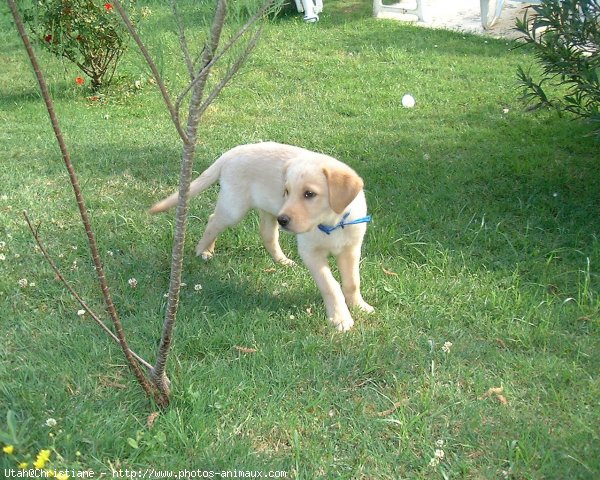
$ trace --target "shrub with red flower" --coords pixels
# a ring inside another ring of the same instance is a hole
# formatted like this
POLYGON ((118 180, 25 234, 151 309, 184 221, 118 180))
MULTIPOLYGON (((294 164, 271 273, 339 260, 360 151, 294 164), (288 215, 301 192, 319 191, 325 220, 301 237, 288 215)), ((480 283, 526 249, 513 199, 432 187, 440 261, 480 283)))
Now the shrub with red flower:
MULTIPOLYGON (((127 47, 128 33, 119 16, 114 14, 112 3, 98 0, 39 0, 32 3, 32 7, 23 14, 29 28, 38 39, 43 47, 58 56, 66 58, 79 67, 84 74, 90 78, 92 90, 96 91, 103 85, 108 85, 113 77, 115 70, 127 47)), ((135 18, 134 0, 122 2, 135 18)))
POLYGON ((84 78, 80 76, 77 76, 75 79, 76 84, 79 85, 83 85, 85 82, 84 78))

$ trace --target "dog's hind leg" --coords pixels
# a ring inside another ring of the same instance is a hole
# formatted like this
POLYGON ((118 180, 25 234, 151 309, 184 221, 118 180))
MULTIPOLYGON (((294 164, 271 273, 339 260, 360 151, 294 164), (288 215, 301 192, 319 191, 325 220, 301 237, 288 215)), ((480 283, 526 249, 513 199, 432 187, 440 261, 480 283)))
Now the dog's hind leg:
POLYGON ((295 262, 288 258, 283 252, 279 243, 279 230, 276 218, 272 215, 262 210, 259 210, 260 216, 260 232, 265 247, 272 257, 275 262, 289 266, 295 265, 295 262))
POLYGON ((227 228, 227 225, 221 227, 215 219, 215 212, 209 216, 209 218, 206 229, 202 237, 196 247, 196 255, 201 256, 204 260, 208 260, 212 258, 214 251, 217 236, 224 230, 227 228))
POLYGON ((215 246, 215 241, 219 234, 229 227, 233 226, 240 222, 249 209, 244 205, 237 205, 223 201, 220 196, 214 213, 210 215, 206 228, 202 237, 196 247, 196 254, 206 260, 211 259, 213 255, 215 246), (226 207, 223 206, 225 203, 226 207))

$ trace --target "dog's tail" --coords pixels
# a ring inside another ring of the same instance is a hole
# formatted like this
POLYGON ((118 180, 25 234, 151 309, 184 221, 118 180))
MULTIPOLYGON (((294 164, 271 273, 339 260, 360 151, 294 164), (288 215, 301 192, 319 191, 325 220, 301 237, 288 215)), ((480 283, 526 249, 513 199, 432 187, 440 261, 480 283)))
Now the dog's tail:
MULTIPOLYGON (((223 155, 204 171, 201 175, 191 182, 188 194, 188 200, 198 195, 218 180, 220 176, 222 166, 227 158, 226 155, 223 155)), ((150 213, 157 213, 165 211, 177 205, 179 195, 179 191, 153 205, 150 209, 150 213)))

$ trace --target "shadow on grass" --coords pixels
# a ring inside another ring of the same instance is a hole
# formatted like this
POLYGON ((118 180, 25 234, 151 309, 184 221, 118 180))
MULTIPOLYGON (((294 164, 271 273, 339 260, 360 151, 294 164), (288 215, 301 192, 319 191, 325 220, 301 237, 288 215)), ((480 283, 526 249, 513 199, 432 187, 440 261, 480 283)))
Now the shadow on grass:
MULTIPOLYGON (((484 271, 499 276, 508 276, 517 271, 526 284, 537 285, 540 290, 554 295, 562 301, 579 296, 582 289, 596 291, 600 288, 596 266, 600 260, 600 217, 599 174, 596 159, 591 153, 598 144, 596 139, 586 136, 590 129, 586 125, 551 115, 543 118, 518 116, 505 118, 474 110, 439 128, 453 133, 440 135, 440 141, 421 145, 418 136, 400 132, 396 138, 386 134, 368 140, 368 161, 361 161, 360 169, 366 181, 370 211, 374 217, 374 227, 369 234, 380 255, 391 258, 400 256, 418 264, 435 262, 436 252, 444 252, 471 272, 484 271), (433 258, 426 259, 410 245, 420 244, 433 258), (389 239, 377 241, 378 225, 389 239)), ((410 129, 415 132, 430 125, 431 119, 419 119, 410 129)))

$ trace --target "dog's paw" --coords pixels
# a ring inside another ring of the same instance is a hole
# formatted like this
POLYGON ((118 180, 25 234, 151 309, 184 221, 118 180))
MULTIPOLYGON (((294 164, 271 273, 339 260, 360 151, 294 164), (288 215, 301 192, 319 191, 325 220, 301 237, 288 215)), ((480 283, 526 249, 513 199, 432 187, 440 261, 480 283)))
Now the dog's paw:
POLYGON ((296 262, 286 257, 282 257, 284 258, 277 260, 277 263, 288 267, 292 267, 296 266, 296 262))
POLYGON ((213 257, 213 253, 209 251, 204 251, 196 250, 197 257, 198 256, 200 256, 204 261, 208 261, 212 259, 213 257))
POLYGON ((358 308, 364 312, 368 313, 372 313, 375 311, 374 307, 363 301, 356 305, 357 307, 358 308))
POLYGON ((329 319, 329 323, 338 331, 341 332, 345 332, 349 330, 353 327, 354 323, 353 319, 349 317, 350 318, 342 319, 329 319))

